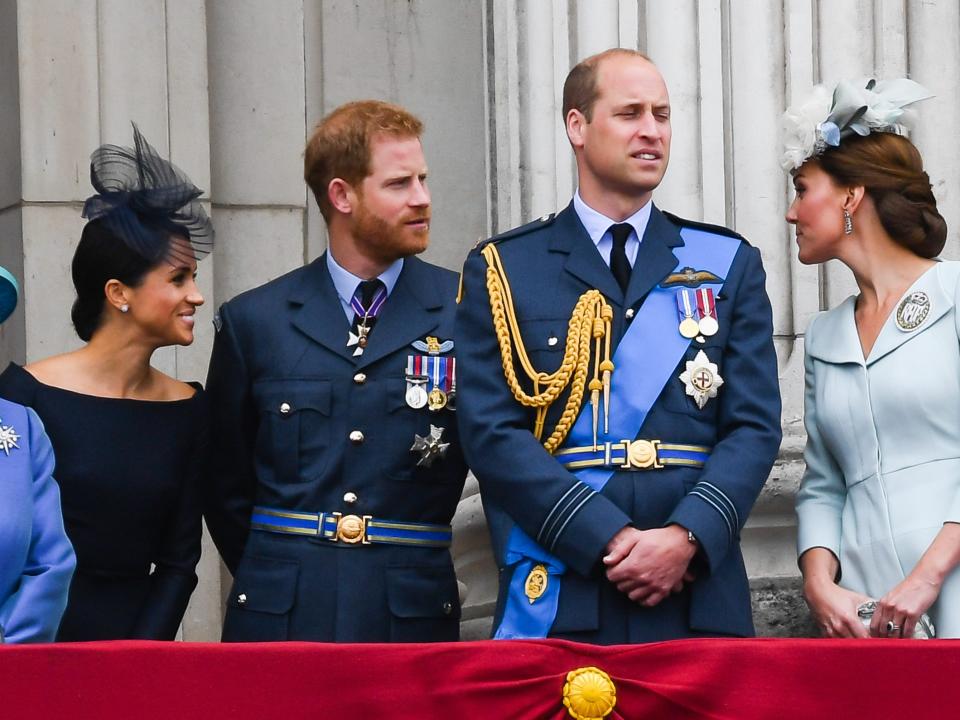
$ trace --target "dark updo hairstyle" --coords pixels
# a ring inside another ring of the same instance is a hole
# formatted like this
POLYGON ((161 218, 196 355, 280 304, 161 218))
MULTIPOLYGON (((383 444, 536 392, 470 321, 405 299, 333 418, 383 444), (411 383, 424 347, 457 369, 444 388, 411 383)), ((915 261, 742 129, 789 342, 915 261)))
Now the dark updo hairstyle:
POLYGON ((72 262, 72 277, 77 296, 71 311, 71 319, 77 334, 83 342, 89 341, 101 324, 105 301, 105 284, 113 278, 130 287, 136 287, 141 284, 145 276, 158 263, 146 259, 128 247, 126 243, 110 230, 101 219, 89 221, 84 228, 72 262))
POLYGON ((817 160, 822 168, 839 185, 845 187, 863 186, 875 204, 882 226, 895 242, 924 258, 934 258, 944 249, 947 233, 947 226, 937 207, 928 174, 924 171, 921 155, 915 146, 905 137, 887 132, 875 132, 865 136, 845 137, 837 147, 828 148, 817 160))

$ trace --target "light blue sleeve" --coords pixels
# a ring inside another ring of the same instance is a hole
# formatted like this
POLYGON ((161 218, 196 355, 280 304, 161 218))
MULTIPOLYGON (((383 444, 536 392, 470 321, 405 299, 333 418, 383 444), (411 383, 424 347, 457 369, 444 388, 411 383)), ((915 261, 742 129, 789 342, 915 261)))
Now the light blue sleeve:
POLYGON ((30 452, 33 475, 33 512, 31 540, 19 587, 0 607, 0 625, 4 630, 5 642, 12 643, 53 641, 66 605, 69 586, 76 563, 74 551, 64 529, 59 490, 53 474, 55 464, 52 446, 40 420, 34 411, 28 408, 29 422, 26 449, 30 452))
POLYGON ((816 371, 809 349, 814 340, 814 320, 808 329, 806 341, 805 370, 804 425, 808 436, 804 452, 805 470, 796 499, 796 510, 798 518, 798 557, 813 547, 822 547, 831 551, 839 561, 842 518, 842 513, 846 498, 846 487, 840 466, 825 445, 819 425, 816 404, 816 371))
MULTIPOLYGON (((952 500, 949 505, 945 518, 945 522, 960 523, 960 481, 957 484, 957 490, 952 500)), ((960 343, 960 273, 958 273, 958 281, 954 290, 954 302, 955 324, 958 341, 960 343)), ((955 266, 959 263, 949 263, 955 266)))

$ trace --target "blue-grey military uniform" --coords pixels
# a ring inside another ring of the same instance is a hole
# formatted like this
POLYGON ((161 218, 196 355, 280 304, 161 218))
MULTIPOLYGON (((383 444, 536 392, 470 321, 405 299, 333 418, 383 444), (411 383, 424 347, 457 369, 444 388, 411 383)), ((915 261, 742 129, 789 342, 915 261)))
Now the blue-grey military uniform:
POLYGON ((234 578, 223 629, 223 639, 248 641, 301 640, 357 642, 457 640, 459 632, 458 588, 449 551, 449 526, 467 475, 452 409, 413 408, 405 401, 407 357, 421 353, 425 337, 436 338, 449 358, 457 354, 452 341, 457 285, 456 273, 408 257, 361 354, 346 345, 350 329, 324 257, 226 303, 220 308, 207 388, 211 400, 213 423, 210 476, 205 515, 211 533, 234 578), (419 465, 424 453, 412 450, 416 436, 430 440, 431 427, 441 429, 446 451, 419 465), (407 538, 399 544, 387 541, 392 534, 407 538))
MULTIPOLYGON (((739 544, 740 531, 775 459, 781 437, 777 366, 772 337, 772 318, 759 251, 727 229, 690 223, 653 208, 624 294, 571 205, 561 212, 493 238, 511 288, 518 327, 534 369, 550 374, 560 366, 572 309, 581 294, 598 288, 612 307, 612 340, 614 351, 653 289, 668 281, 696 289, 699 268, 678 268, 676 252, 685 245, 681 232, 688 227, 734 244, 732 260, 715 303, 719 329, 713 336, 693 338, 634 437, 710 449, 706 462, 614 470, 600 492, 589 489, 531 434, 535 415, 514 399, 505 379, 486 286, 487 263, 478 246, 467 258, 457 322, 458 348, 462 365, 458 419, 467 458, 479 482, 501 577, 495 625, 501 623, 515 566, 505 558, 508 540, 516 528, 537 541, 566 566, 555 615, 548 636, 603 644, 652 641, 702 635, 753 635, 749 588, 739 544), (697 579, 650 609, 631 601, 605 578, 601 558, 610 539, 626 525, 646 530, 676 523, 693 532, 700 546, 691 567, 697 579), (680 377, 685 365, 703 351, 725 381, 701 409, 680 377)), ((562 396, 552 407, 545 426, 553 428, 564 405, 562 396)), ((664 332, 677 333, 678 316, 674 316, 664 332)), ((640 342, 656 344, 661 338, 647 337, 640 342)))

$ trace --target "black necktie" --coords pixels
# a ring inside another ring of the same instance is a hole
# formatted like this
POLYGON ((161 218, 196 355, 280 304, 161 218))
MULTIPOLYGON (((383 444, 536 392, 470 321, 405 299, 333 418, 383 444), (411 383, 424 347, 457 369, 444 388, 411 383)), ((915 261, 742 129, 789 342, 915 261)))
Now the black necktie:
POLYGON ((626 253, 626 241, 633 229, 632 225, 625 223, 613 224, 609 229, 612 235, 613 243, 610 259, 610 268, 621 289, 625 293, 627 289, 632 268, 626 253))

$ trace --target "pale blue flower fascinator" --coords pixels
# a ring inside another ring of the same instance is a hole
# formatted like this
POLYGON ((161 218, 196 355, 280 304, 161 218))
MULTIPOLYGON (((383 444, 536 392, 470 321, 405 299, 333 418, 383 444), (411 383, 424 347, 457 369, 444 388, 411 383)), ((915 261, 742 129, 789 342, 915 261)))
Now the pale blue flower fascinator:
POLYGON ((89 220, 100 220, 135 252, 151 262, 167 258, 184 261, 205 256, 212 250, 214 233, 210 219, 198 200, 203 191, 196 187, 185 173, 157 153, 133 123, 134 148, 106 144, 92 152, 90 170, 91 182, 97 193, 86 200, 82 215, 89 220), (182 244, 173 244, 171 235, 188 236, 190 249, 182 249, 182 244), (192 249, 192 257, 186 256, 192 249))
POLYGON ((16 307, 18 301, 19 289, 18 284, 14 276, 0 265, 0 323, 4 322, 13 312, 16 307))
POLYGON ((783 117, 784 152, 781 162, 782 167, 789 171, 795 170, 810 158, 822 153, 830 147, 838 147, 843 139, 854 135, 865 136, 873 132, 905 133, 911 120, 907 106, 933 96, 926 88, 912 80, 902 78, 894 80, 878 82, 872 79, 858 83, 845 80, 838 82, 832 93, 821 85, 815 86, 806 100, 788 108, 783 117))

